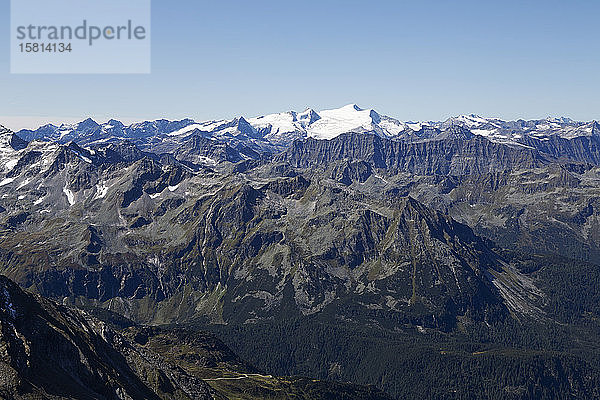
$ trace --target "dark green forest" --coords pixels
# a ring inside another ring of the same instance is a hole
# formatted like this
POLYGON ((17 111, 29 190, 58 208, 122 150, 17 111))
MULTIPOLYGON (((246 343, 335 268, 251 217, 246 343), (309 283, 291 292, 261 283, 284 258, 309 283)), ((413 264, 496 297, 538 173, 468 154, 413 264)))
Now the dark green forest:
POLYGON ((519 267, 525 272, 532 273, 541 284, 546 296, 544 308, 547 318, 543 321, 534 321, 512 316, 489 326, 474 324, 446 333, 431 329, 419 331, 413 327, 391 330, 382 327, 374 321, 371 325, 328 320, 324 317, 285 317, 273 322, 232 326, 201 325, 196 327, 214 331, 235 351, 258 368, 282 375, 300 375, 365 384, 376 382, 379 387, 400 399, 434 398, 439 399, 587 399, 600 397, 600 268, 595 265, 558 256, 530 256, 519 267))

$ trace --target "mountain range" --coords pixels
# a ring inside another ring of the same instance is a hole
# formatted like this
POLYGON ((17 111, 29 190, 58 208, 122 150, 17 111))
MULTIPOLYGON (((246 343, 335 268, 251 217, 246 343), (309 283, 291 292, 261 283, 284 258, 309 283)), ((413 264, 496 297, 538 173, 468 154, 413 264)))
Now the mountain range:
POLYGON ((156 152, 168 150, 183 143, 192 136, 198 135, 215 140, 245 144, 250 147, 277 150, 287 147, 295 140, 303 140, 310 138, 321 140, 334 138, 345 133, 362 133, 369 132, 388 139, 415 141, 440 138, 446 135, 459 137, 477 135, 487 138, 493 142, 527 146, 527 139, 547 140, 553 136, 567 139, 600 135, 600 125, 597 121, 587 122, 577 122, 567 118, 549 118, 538 120, 505 121, 497 118, 483 118, 476 115, 464 115, 441 122, 402 122, 394 118, 382 115, 373 109, 362 109, 354 103, 338 109, 318 111, 309 108, 302 112, 293 111, 250 118, 240 117, 229 120, 215 120, 199 122, 189 119, 177 121, 160 120, 135 123, 128 126, 114 119, 100 125, 90 118, 76 124, 46 125, 34 130, 20 130, 17 135, 26 140, 48 140, 64 144, 73 141, 86 145, 128 140, 132 141, 143 150, 152 149, 156 152))
POLYGON ((209 330, 262 371, 281 376, 300 375, 378 387, 400 398, 591 398, 600 392, 599 302, 600 294, 600 124, 560 118, 510 121, 467 115, 440 122, 404 122, 352 104, 335 110, 294 112, 207 122, 157 120, 125 126, 114 119, 103 125, 89 119, 74 125, 52 126, 16 132, 0 128, 0 272, 30 291, 70 309, 80 308, 109 324, 116 316, 130 321, 138 329, 183 327, 195 333, 209 330))

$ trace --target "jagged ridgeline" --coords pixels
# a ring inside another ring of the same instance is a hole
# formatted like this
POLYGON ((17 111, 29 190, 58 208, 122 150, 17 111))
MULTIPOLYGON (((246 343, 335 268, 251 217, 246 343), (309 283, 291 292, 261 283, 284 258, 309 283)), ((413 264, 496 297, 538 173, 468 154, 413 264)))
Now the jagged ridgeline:
MULTIPOLYGON (((419 381, 431 387, 430 396, 444 398, 426 375, 410 375, 413 385, 398 385, 408 380, 407 364, 451 353, 453 363, 461 363, 481 353, 483 362, 532 366, 538 356, 543 365, 531 369, 531 385, 514 374, 502 381, 494 371, 489 371, 490 385, 456 386, 458 392, 492 396, 533 396, 556 391, 578 395, 594 393, 596 373, 583 380, 579 363, 596 363, 595 345, 584 357, 565 346, 577 331, 590 333, 597 314, 597 265, 600 261, 599 198, 600 129, 596 122, 582 123, 561 119, 510 122, 465 116, 438 123, 405 123, 353 105, 337 110, 294 112, 254 118, 198 123, 190 120, 145 122, 127 127, 115 120, 102 125, 90 120, 71 126, 46 126, 34 131, 2 132, 0 142, 0 271, 26 288, 69 305, 109 311, 146 325, 178 324, 216 329, 238 352, 267 371, 376 384, 395 395, 415 396, 419 381), (375 355, 369 373, 361 373, 349 360, 361 356, 359 349, 340 345, 358 337, 374 337, 363 346, 375 355), (422 355, 376 363, 385 358, 385 342, 400 352, 416 340, 422 355), (330 332, 332 347, 323 346, 324 336, 309 336, 306 326, 313 332, 330 332), (277 349, 272 352, 246 351, 258 343, 277 349), (545 363, 559 362, 564 371, 553 375, 545 363), (303 337, 317 349, 304 354, 303 337), (540 383, 543 375, 556 378, 550 386, 540 383), (306 359, 292 362, 294 349, 306 359)), ((434 376, 441 382, 456 374, 458 364, 434 376)), ((478 359, 469 366, 481 368, 478 359)))

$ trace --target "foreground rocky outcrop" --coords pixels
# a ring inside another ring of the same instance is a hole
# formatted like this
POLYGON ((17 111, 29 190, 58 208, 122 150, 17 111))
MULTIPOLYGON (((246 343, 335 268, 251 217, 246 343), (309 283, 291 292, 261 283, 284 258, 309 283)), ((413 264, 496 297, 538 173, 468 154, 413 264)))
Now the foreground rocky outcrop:
POLYGON ((158 355, 140 351, 104 323, 80 311, 62 306, 35 295, 25 293, 7 278, 0 276, 0 394, 3 398, 34 398, 65 399, 69 398, 136 399, 212 399, 212 391, 206 383, 167 363, 158 355))

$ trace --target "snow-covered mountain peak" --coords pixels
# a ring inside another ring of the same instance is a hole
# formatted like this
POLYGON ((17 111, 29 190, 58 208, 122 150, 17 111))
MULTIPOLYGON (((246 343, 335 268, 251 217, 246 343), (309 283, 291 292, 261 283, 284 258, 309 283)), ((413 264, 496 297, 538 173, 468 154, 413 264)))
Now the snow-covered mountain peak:
POLYGON ((9 170, 16 165, 18 158, 18 153, 22 150, 27 147, 27 142, 23 140, 10 130, 0 125, 0 172, 9 170))
POLYGON ((449 118, 446 122, 449 125, 462 125, 470 128, 476 126, 490 123, 490 120, 487 119, 475 114, 469 114, 467 115, 460 115, 456 117, 449 118))
POLYGON ((296 114, 296 120, 306 125, 309 125, 315 122, 322 117, 314 110, 310 108, 306 108, 303 112, 296 114))
POLYGON ((297 139, 304 139, 307 135, 307 130, 310 126, 321 118, 313 109, 308 108, 300 113, 293 111, 266 115, 249 119, 249 123, 253 126, 259 136, 268 141, 276 145, 286 145, 297 139))
POLYGON ((553 123, 564 124, 572 124, 576 122, 570 118, 566 117, 552 117, 548 116, 546 119, 546 121, 553 123))
POLYGON ((308 136, 317 139, 331 139, 344 133, 351 132, 358 132, 373 131, 377 122, 372 118, 378 119, 379 115, 371 109, 363 109, 354 104, 350 104, 340 108, 324 110, 318 113, 321 118, 309 126, 308 131, 308 136))
POLYGON ((291 111, 287 112, 266 115, 249 119, 249 123, 253 125, 256 128, 261 130, 270 128, 270 133, 281 132, 291 132, 297 129, 299 127, 294 123, 299 121, 299 115, 295 112, 291 111))
POLYGON ((308 128, 308 136, 318 139, 331 139, 341 134, 351 132, 372 132, 384 137, 396 137, 409 128, 407 124, 386 116, 380 114, 372 108, 364 109, 355 104, 350 104, 340 108, 325 110, 319 112, 321 119, 317 121, 308 128))

